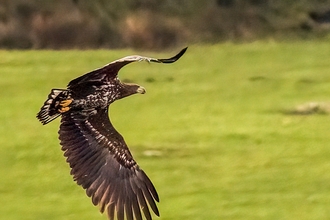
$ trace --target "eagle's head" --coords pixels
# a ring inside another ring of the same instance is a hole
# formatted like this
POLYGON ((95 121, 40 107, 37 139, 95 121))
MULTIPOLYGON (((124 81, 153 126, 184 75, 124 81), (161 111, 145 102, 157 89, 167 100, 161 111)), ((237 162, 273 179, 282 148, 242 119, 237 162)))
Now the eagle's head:
POLYGON ((124 83, 120 82, 120 86, 119 93, 117 97, 117 99, 119 99, 135 94, 142 94, 146 93, 146 89, 143 87, 137 84, 129 83, 124 83))

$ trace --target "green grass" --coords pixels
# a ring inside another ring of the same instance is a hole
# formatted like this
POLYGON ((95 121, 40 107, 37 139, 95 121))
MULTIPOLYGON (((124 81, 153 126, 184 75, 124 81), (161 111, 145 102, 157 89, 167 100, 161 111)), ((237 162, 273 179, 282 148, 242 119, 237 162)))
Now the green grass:
MULTIPOLYGON (((330 219, 330 153, 329 116, 325 114, 307 115, 285 115, 282 111, 310 101, 329 102, 330 86, 330 44, 326 42, 293 42, 289 43, 257 42, 248 44, 225 44, 205 46, 192 45, 179 62, 169 65, 138 63, 125 67, 120 74, 121 79, 128 79, 146 87, 146 95, 137 95, 115 102, 111 109, 111 117, 115 126, 124 136, 135 158, 153 181, 160 195, 159 207, 162 220, 183 219, 232 219, 303 219, 330 219), (145 151, 156 151, 160 156, 146 156, 145 151)), ((44 127, 34 117, 52 88, 65 87, 69 80, 120 57, 134 53, 128 50, 112 51, 0 51, 0 204, 1 219, 48 219, 105 219, 92 204, 82 189, 73 182, 57 139, 58 120, 44 127)), ((158 54, 145 52, 141 54, 163 57, 173 55, 169 53, 158 54)))

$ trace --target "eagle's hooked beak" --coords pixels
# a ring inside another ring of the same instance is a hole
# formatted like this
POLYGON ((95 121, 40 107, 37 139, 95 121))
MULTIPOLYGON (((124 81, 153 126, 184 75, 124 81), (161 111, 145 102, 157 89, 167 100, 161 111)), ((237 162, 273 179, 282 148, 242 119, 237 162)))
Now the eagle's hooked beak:
POLYGON ((142 94, 146 93, 146 89, 144 87, 140 86, 136 91, 138 93, 142 94))

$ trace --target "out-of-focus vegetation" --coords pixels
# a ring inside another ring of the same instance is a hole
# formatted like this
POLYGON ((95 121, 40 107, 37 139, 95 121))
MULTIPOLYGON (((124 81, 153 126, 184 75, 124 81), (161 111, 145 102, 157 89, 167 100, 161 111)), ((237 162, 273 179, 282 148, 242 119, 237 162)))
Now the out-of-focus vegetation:
POLYGON ((159 1, 151 0, 59 0, 0 0, 0 48, 61 48, 111 48, 130 47, 150 49, 162 48, 195 42, 216 42, 228 40, 248 41, 261 38, 281 38, 285 37, 306 38, 323 37, 327 35, 330 28, 328 24, 330 17, 327 13, 330 8, 330 0, 231 0, 165 0, 159 1))

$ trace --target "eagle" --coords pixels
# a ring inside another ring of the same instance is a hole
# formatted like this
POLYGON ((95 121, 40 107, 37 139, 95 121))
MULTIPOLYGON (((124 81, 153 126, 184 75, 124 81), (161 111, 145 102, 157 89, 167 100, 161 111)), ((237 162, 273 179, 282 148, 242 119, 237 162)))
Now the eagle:
POLYGON ((130 63, 143 61, 159 63, 172 63, 176 61, 186 52, 187 48, 183 48, 177 55, 167 59, 159 59, 135 55, 125 57, 114 61, 100 68, 90 72, 70 81, 66 89, 52 89, 47 99, 37 115, 37 119, 44 125, 61 116, 60 127, 58 131, 61 148, 71 169, 71 174, 75 182, 84 188, 88 197, 91 197, 92 203, 99 206, 101 214, 106 212, 110 220, 116 219, 121 220, 125 219, 130 220, 141 220, 143 214, 147 220, 152 220, 150 209, 159 217, 159 211, 155 202, 159 202, 159 197, 153 184, 146 174, 135 161, 123 137, 113 126, 108 116, 110 104, 119 99, 135 94, 142 94, 146 92, 145 88, 136 84, 121 82, 118 77, 118 73, 121 68, 130 63))

